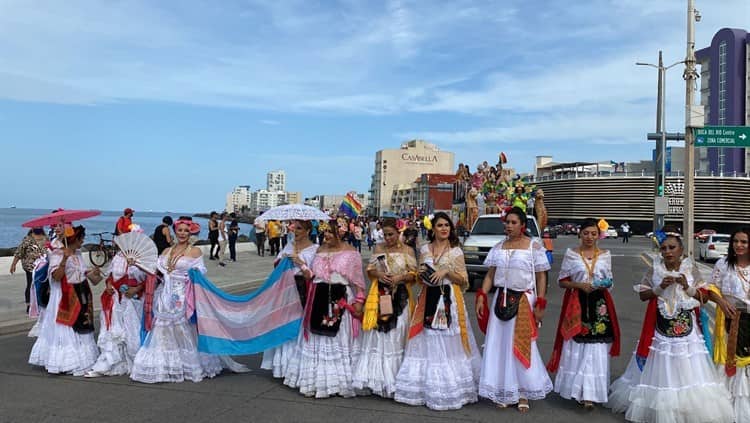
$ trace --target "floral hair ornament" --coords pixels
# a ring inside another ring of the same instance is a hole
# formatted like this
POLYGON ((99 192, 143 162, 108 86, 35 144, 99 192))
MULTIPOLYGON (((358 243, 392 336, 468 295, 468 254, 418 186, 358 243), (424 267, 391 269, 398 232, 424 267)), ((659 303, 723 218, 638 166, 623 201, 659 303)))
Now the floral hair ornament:
POLYGON ((610 225, 609 225, 607 221, 603 219, 600 219, 597 223, 597 227, 599 231, 599 239, 603 239, 606 238, 607 234, 607 230, 608 230, 610 225))
POLYGON ((319 225, 319 230, 322 232, 330 231, 331 229, 329 222, 325 221, 320 221, 318 227, 319 225))
POLYGON ((424 227, 428 230, 432 230, 432 221, 434 218, 434 214, 430 214, 430 215, 424 217, 423 222, 424 227))
POLYGON ((178 226, 181 225, 187 225, 189 228, 189 233, 192 235, 196 235, 200 233, 200 225, 197 223, 187 219, 180 219, 176 221, 175 221, 173 225, 173 229, 176 231, 178 226))
POLYGON ((662 230, 657 230, 659 231, 654 232, 654 236, 657 240, 660 246, 669 236, 674 237, 678 239, 682 239, 682 235, 679 233, 670 231, 666 232, 662 230))

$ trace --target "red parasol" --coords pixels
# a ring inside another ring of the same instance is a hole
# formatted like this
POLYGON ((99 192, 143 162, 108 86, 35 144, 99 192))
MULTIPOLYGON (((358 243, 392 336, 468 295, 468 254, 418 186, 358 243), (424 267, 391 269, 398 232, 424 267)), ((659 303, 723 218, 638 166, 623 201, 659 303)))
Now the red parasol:
POLYGON ((58 211, 38 217, 23 223, 22 227, 32 228, 36 227, 51 226, 59 224, 71 223, 75 221, 93 217, 101 214, 101 211, 95 210, 58 210, 58 211))

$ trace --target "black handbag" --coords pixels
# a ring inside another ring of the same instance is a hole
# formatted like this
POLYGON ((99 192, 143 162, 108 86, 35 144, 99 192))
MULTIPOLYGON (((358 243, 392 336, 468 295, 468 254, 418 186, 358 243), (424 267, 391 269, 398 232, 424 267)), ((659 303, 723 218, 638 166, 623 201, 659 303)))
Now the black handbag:
POLYGON ((431 279, 432 275, 437 271, 429 265, 428 264, 424 264, 424 268, 425 269, 420 272, 420 277, 423 282, 428 285, 434 286, 436 284, 435 283, 431 281, 431 279))
POLYGON ((315 334, 328 337, 335 337, 338 333, 340 327, 341 321, 344 316, 345 309, 340 308, 337 304, 339 300, 346 297, 346 286, 338 284, 317 283, 311 311, 310 331, 315 334))
POLYGON ((497 318, 503 321, 507 321, 513 319, 517 315, 521 297, 524 293, 523 291, 519 291, 508 289, 499 289, 497 300, 495 304, 494 311, 497 318), (503 305, 503 296, 507 296, 504 308, 503 305))

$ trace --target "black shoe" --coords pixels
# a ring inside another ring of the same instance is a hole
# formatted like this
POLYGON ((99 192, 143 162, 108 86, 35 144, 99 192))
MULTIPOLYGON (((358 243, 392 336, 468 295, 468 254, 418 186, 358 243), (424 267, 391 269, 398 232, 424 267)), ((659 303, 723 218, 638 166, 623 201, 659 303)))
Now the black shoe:
POLYGON ((210 255, 209 260, 215 260, 215 259, 212 255, 211 257, 210 255))
POLYGON ((223 267, 226 265, 224 262, 220 261, 218 264, 223 267))

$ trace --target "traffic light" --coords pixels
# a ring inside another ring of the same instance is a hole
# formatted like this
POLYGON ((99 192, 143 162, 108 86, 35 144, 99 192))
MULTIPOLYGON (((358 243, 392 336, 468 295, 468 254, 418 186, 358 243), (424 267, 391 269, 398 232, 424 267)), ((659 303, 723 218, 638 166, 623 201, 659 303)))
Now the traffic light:
POLYGON ((664 185, 658 185, 658 196, 664 196, 664 185))

